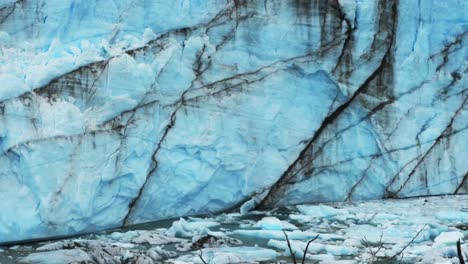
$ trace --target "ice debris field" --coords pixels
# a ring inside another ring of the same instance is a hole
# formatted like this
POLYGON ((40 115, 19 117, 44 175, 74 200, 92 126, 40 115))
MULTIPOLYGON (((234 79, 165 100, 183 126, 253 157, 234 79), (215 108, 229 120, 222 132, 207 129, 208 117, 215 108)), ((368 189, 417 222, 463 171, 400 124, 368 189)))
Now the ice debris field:
POLYGON ((458 263, 467 256, 468 156, 468 31, 467 0, 0 0, 0 263, 88 264, 211 263, 300 263, 305 253, 308 263, 458 263), (38 238, 43 242, 24 243, 38 238))
POLYGON ((468 193, 468 148, 467 32, 466 0, 394 0, 370 1, 355 0, 180 0, 154 1, 132 0, 0 0, 0 243, 99 231, 152 221, 203 214, 272 209, 285 205, 468 193))
POLYGON ((238 213, 225 214, 197 218, 193 217, 150 223, 123 230, 119 230, 67 239, 18 246, 4 247, 0 249, 0 263, 60 264, 77 263, 133 263, 137 264, 168 263, 178 264, 201 263, 219 264, 228 263, 293 263, 284 233, 289 237, 292 251, 298 260, 302 259, 308 241, 318 236, 308 247, 305 263, 335 263, 339 264, 364 263, 406 263, 447 264, 458 263, 456 242, 460 239, 464 258, 468 257, 468 196, 451 196, 449 197, 434 197, 394 200, 292 206, 267 212, 255 211, 245 215, 238 213))

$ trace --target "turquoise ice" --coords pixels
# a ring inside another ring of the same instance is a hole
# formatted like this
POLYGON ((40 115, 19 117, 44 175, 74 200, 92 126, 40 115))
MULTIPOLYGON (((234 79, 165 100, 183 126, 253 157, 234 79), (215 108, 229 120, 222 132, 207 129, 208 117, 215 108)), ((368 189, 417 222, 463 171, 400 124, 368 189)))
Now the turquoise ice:
POLYGON ((133 1, 15 0, 0 0, 0 242, 88 232, 161 219, 234 210, 260 209, 300 203, 407 197, 468 192, 468 164, 467 57, 468 25, 465 1, 422 1, 402 0, 398 1, 216 0, 133 1))

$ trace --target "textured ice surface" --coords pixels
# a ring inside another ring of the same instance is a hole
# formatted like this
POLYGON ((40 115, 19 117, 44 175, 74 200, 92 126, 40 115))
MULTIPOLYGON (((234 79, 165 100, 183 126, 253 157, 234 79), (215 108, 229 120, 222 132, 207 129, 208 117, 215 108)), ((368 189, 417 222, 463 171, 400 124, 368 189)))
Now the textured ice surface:
POLYGON ((285 221, 282 221, 275 217, 264 217, 256 224, 256 228, 257 227, 264 230, 293 230, 297 229, 297 227, 285 221))
POLYGON ((68 250, 57 250, 49 252, 41 253, 34 253, 20 260, 19 263, 33 263, 38 264, 42 263, 59 264, 78 262, 84 262, 88 261, 88 262, 92 261, 91 257, 84 251, 79 249, 70 249, 68 250))
POLYGON ((170 229, 166 232, 170 235, 177 237, 192 237, 196 235, 205 234, 208 232, 208 228, 211 227, 219 225, 217 222, 188 222, 182 218, 179 220, 174 222, 170 229))
MULTIPOLYGON (((308 252, 312 254, 317 254, 321 252, 324 252, 329 255, 336 256, 348 256, 357 254, 357 249, 350 247, 343 246, 329 245, 318 243, 313 242, 309 244, 308 252)), ((292 250, 295 256, 301 258, 303 257, 307 242, 297 241, 290 241, 292 250)), ((284 250, 284 255, 291 255, 286 241, 270 240, 268 243, 269 246, 279 249, 284 250)))
POLYGON ((444 244, 453 245, 457 242, 456 241, 463 239, 464 235, 462 232, 454 231, 456 232, 444 232, 435 238, 435 244, 444 244))
MULTIPOLYGON (((141 1, 1 0, 0 10, 0 242, 94 231, 153 220, 237 209, 258 209, 290 204, 462 193, 468 192, 467 133, 467 23, 465 1, 341 1, 245 1, 201 0, 141 1)), ((461 216, 445 214, 450 219, 461 216)))
POLYGON ((461 238, 461 249, 466 259, 468 255, 468 224, 463 221, 437 218, 432 212, 443 212, 450 207, 452 215, 461 215, 467 211, 468 196, 464 196, 438 197, 389 201, 372 201, 356 203, 334 203, 325 206, 336 209, 337 214, 305 217, 302 213, 304 206, 287 208, 281 212, 276 211, 251 213, 246 215, 232 214, 222 214, 206 218, 189 218, 172 222, 164 221, 144 225, 146 229, 117 230, 119 231, 84 236, 77 238, 0 249, 0 263, 7 264, 20 260, 24 263, 49 264, 50 258, 58 259, 63 264, 84 261, 88 263, 140 264, 147 263, 203 263, 202 259, 208 264, 231 263, 294 263, 282 230, 263 230, 262 222, 278 222, 294 224, 299 230, 286 231, 296 258, 301 262, 308 241, 318 235, 309 245, 307 252, 308 263, 351 263, 355 264, 368 263, 423 263, 427 264, 442 263, 459 263, 456 251, 456 241, 461 238), (196 234, 182 238, 175 237, 173 230, 182 228, 194 230, 204 230, 205 234, 196 234), (393 208, 392 212, 388 214, 388 208, 393 208), (262 235, 252 236, 253 232, 262 235), (345 206, 348 210, 341 210, 345 206))
MULTIPOLYGON (((271 249, 267 249, 256 247, 236 247, 232 248, 228 247, 220 247, 222 248, 210 249, 203 249, 201 253, 203 257, 203 260, 207 263, 217 263, 221 264, 236 263, 258 263, 258 261, 265 261, 275 259, 279 254, 275 251, 271 249)), ((199 256, 190 256, 186 255, 173 262, 176 263, 187 263, 185 264, 194 263, 204 263, 199 256)))

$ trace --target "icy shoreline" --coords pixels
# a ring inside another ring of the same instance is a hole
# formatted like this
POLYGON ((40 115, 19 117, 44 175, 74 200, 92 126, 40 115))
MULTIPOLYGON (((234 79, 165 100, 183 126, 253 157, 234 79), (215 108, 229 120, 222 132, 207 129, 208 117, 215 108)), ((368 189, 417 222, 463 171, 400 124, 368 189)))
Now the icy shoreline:
POLYGON ((297 259, 301 260, 307 241, 318 235, 318 238, 309 245, 307 263, 401 263, 458 263, 456 241, 460 238, 462 251, 468 258, 468 196, 460 195, 409 199, 294 206, 269 212, 254 212, 244 215, 238 213, 217 215, 206 218, 182 218, 174 222, 162 221, 112 232, 88 235, 70 239, 15 246, 7 248, 0 248, 0 263, 134 263, 218 263, 293 263, 283 232, 287 234, 297 259))

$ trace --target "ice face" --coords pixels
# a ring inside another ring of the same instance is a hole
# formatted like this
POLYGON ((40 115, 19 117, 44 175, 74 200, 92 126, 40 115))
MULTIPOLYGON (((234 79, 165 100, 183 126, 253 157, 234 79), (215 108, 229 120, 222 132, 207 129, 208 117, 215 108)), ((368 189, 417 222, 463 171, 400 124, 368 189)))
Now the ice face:
POLYGON ((466 44, 468 37, 463 1, 238 1, 204 0, 156 1, 7 1, 0 3, 0 242, 93 231, 160 219, 237 209, 247 201, 245 208, 269 208, 285 204, 463 193, 468 191, 467 137, 466 44))

